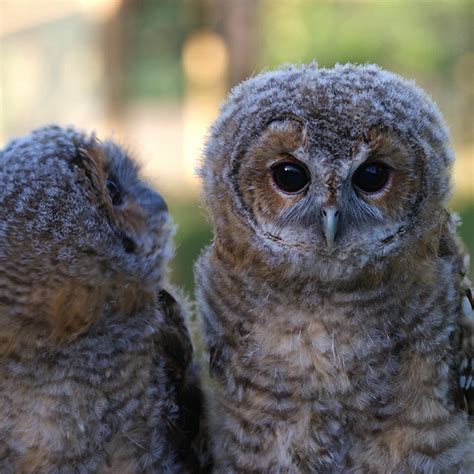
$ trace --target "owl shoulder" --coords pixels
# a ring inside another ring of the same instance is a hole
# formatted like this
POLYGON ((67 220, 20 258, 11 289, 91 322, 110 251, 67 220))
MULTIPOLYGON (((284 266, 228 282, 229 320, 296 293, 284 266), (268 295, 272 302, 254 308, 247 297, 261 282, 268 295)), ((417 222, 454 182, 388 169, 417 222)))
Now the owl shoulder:
POLYGON ((453 389, 457 405, 471 416, 474 416, 474 296, 473 286, 468 276, 469 268, 469 256, 463 244, 457 235, 457 228, 460 222, 457 215, 448 213, 447 220, 440 243, 438 254, 439 258, 448 259, 452 262, 453 270, 452 277, 456 280, 458 293, 457 304, 457 317, 451 337, 454 353, 452 370, 454 375, 453 389))

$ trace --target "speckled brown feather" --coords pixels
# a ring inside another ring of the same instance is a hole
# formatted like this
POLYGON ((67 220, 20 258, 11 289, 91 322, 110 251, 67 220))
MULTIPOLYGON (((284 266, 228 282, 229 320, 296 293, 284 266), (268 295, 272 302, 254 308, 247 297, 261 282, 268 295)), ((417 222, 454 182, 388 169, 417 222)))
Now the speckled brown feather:
POLYGON ((186 313, 182 301, 173 296, 166 279, 166 266, 171 255, 170 240, 172 228, 164 200, 139 179, 136 166, 123 150, 111 142, 103 142, 75 130, 49 126, 12 141, 0 153, 0 470, 1 474, 68 472, 149 473, 200 472, 194 445, 198 435, 201 407, 200 388, 192 361, 192 347, 185 321, 186 313), (122 195, 115 204, 107 189, 111 179, 122 195))
POLYGON ((469 360, 472 323, 465 308, 466 270, 460 266, 464 254, 455 237, 456 229, 446 208, 450 194, 450 168, 453 158, 444 121, 433 102, 414 84, 375 66, 339 65, 332 69, 296 65, 256 76, 232 91, 211 131, 201 171, 207 205, 216 238, 197 263, 198 299, 210 353, 214 388, 209 407, 213 447, 218 473, 285 473, 348 472, 354 473, 471 472, 474 464, 474 439, 462 398, 471 394, 460 386, 460 372, 472 371, 469 360), (280 161, 297 162, 309 172, 311 182, 300 193, 288 194, 277 187, 271 167, 280 161), (359 167, 376 160, 390 167, 390 178, 380 192, 369 195, 354 187, 352 177, 359 167), (321 211, 328 205, 336 206, 341 214, 333 247, 326 245, 321 211))

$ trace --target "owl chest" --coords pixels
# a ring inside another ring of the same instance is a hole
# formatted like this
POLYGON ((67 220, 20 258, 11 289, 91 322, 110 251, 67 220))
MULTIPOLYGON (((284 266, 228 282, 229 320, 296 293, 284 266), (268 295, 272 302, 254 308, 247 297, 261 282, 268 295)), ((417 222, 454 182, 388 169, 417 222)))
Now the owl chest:
MULTIPOLYGON (((263 324, 253 325, 243 337, 231 361, 233 382, 228 386, 237 387, 238 406, 242 411, 239 416, 247 421, 250 430, 260 429, 271 421, 266 435, 274 448, 269 456, 278 461, 279 465, 289 467, 299 465, 302 470, 297 472, 319 472, 323 467, 338 465, 351 443, 352 435, 351 425, 357 422, 354 417, 365 417, 359 409, 378 396, 369 385, 361 368, 370 358, 370 354, 358 350, 367 343, 357 331, 345 336, 343 331, 332 328, 313 313, 273 313, 273 319, 263 324)), ((372 359, 371 364, 376 365, 372 359)))
POLYGON ((228 386, 238 388, 232 398, 237 398, 241 418, 246 420, 246 425, 238 428, 245 430, 260 430, 262 426, 269 425, 268 431, 263 436, 273 448, 268 458, 277 461, 283 472, 291 472, 292 467, 299 465, 299 472, 325 472, 342 463, 357 433, 372 422, 378 406, 383 406, 391 395, 390 374, 398 370, 385 336, 375 327, 350 324, 348 312, 324 309, 324 313, 300 311, 282 308, 271 312, 267 318, 249 318, 250 323, 243 323, 239 344, 231 359, 232 382, 228 386))
MULTIPOLYGON (((273 314, 271 320, 264 324, 255 324, 249 329, 247 337, 241 338, 241 344, 235 356, 236 364, 251 372, 253 378, 260 379, 263 386, 273 386, 277 391, 290 392, 296 397, 311 400, 317 398, 342 396, 353 391, 361 382, 357 375, 357 367, 363 363, 362 358, 369 359, 367 339, 358 332, 344 331, 337 327, 326 324, 318 314, 312 313, 281 311, 273 314)), ((325 318, 329 317, 326 311, 325 318)))

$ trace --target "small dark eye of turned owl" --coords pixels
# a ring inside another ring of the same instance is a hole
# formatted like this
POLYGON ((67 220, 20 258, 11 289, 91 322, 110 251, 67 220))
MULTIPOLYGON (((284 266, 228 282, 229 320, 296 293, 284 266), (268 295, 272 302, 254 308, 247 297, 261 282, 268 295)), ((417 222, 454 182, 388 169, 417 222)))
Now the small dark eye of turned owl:
POLYGON ((135 252, 136 248, 136 245, 134 241, 125 234, 123 232, 121 235, 122 244, 124 249, 126 253, 131 253, 135 252))
POLYGON ((112 203, 115 206, 119 206, 123 203, 124 195, 123 197, 123 192, 120 187, 117 183, 114 178, 109 177, 107 181, 106 186, 108 192, 112 203))

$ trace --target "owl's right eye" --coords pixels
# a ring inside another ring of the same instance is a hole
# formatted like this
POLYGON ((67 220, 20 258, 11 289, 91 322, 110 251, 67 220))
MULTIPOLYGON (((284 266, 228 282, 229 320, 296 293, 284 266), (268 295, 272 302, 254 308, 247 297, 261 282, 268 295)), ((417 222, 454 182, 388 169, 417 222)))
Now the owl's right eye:
POLYGON ((272 173, 273 179, 277 187, 286 193, 295 194, 304 190, 310 181, 309 173, 303 166, 293 162, 280 162, 272 167, 272 173))

